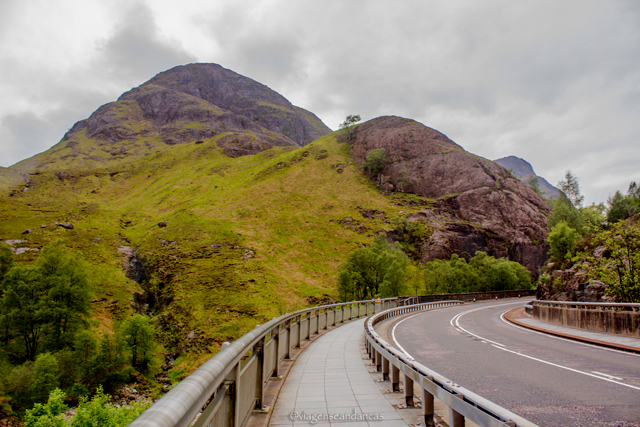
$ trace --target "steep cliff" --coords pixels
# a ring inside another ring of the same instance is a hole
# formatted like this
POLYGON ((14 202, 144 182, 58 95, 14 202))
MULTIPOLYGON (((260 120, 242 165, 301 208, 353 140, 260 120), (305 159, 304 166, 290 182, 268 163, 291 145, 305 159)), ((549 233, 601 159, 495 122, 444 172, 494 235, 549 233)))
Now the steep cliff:
POLYGON ((550 206, 526 184, 516 179, 504 168, 488 160, 470 153, 441 133, 412 120, 398 117, 379 117, 356 127, 350 140, 352 157, 361 168, 367 156, 373 149, 384 149, 386 159, 383 172, 378 176, 372 177, 378 186, 386 192, 402 191, 414 193, 433 200, 420 214, 413 214, 411 219, 426 221, 434 230, 421 249, 421 257, 423 262, 438 258, 447 258, 453 253, 470 256, 480 249, 494 256, 505 256, 524 265, 537 277, 539 268, 546 259, 548 248, 544 242, 547 229, 545 217, 550 211, 550 206))

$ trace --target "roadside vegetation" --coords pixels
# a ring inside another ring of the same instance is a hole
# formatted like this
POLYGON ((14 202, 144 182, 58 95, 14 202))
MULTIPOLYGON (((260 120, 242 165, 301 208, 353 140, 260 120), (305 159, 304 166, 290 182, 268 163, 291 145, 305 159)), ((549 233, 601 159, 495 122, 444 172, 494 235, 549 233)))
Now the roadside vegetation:
POLYGON ((625 196, 619 190, 604 203, 594 204, 587 206, 582 205, 584 198, 581 194, 578 179, 568 170, 564 180, 558 183, 562 196, 552 203, 553 210, 548 219, 549 232, 548 237, 550 262, 539 283, 547 288, 552 295, 564 291, 577 271, 587 277, 581 281, 589 285, 597 281, 606 287, 606 295, 618 302, 640 302, 640 228, 638 217, 640 210, 640 193, 637 183, 631 182, 625 196), (556 274, 562 271, 568 271, 569 274, 556 274))

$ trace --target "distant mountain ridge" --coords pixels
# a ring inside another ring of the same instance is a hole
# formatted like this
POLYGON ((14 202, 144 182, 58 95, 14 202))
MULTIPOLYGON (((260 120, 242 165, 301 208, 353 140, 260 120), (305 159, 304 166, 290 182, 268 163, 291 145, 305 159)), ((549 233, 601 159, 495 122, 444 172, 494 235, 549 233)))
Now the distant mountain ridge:
POLYGON ((286 98, 262 84, 215 64, 188 64, 162 72, 143 84, 121 95, 118 100, 101 106, 87 119, 79 121, 67 132, 59 143, 50 149, 10 167, 23 172, 63 169, 93 169, 128 161, 133 157, 156 153, 165 146, 199 141, 223 135, 216 143, 231 157, 252 154, 277 146, 303 146, 332 131, 314 114, 290 103, 286 98))
POLYGON ((530 163, 523 159, 515 156, 509 156, 492 161, 498 164, 509 170, 512 170, 517 178, 523 182, 528 183, 532 179, 536 177, 538 178, 538 187, 545 197, 555 199, 559 197, 559 190, 548 182, 545 178, 536 174, 533 169, 530 163))

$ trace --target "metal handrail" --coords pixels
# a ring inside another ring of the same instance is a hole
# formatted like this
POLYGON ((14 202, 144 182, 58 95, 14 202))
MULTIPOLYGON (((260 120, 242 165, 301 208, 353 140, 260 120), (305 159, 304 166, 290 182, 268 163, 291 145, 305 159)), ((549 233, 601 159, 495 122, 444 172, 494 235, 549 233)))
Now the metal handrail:
POLYGON ((348 320, 368 316, 381 309, 397 306, 397 297, 381 300, 369 300, 327 305, 305 309, 283 315, 257 327, 223 349, 190 375, 179 383, 129 425, 135 427, 185 427, 191 425, 197 417, 196 426, 244 426, 254 412, 263 410, 265 386, 269 379, 278 376, 278 366, 281 361, 290 357, 291 350, 329 326, 338 326, 348 320))
POLYGON ((533 302, 534 305, 553 306, 566 306, 578 308, 591 309, 614 309, 627 308, 633 311, 640 310, 640 303, 613 303, 591 302, 562 301, 542 300, 537 300, 533 302))
POLYGON ((422 406, 425 425, 433 425, 433 401, 434 397, 447 405, 450 410, 450 426, 463 426, 465 417, 481 426, 537 427, 535 424, 480 396, 454 383, 450 380, 407 356, 389 344, 376 333, 374 326, 378 323, 388 318, 416 311, 429 310, 453 305, 462 304, 462 301, 441 301, 443 302, 426 303, 390 309, 371 316, 365 323, 365 333, 367 348, 371 357, 375 362, 377 370, 382 371, 384 380, 388 378, 391 369, 391 380, 393 390, 399 391, 399 373, 403 373, 404 392, 407 406, 413 405, 413 383, 417 383, 422 389, 422 406))

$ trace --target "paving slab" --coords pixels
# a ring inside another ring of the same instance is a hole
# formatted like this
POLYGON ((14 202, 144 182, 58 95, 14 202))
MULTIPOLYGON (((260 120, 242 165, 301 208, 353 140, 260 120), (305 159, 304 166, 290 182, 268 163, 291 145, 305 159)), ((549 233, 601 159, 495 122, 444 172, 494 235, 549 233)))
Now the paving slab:
POLYGON ((275 427, 308 425, 352 427, 391 426, 406 427, 408 424, 381 390, 363 360, 363 345, 364 319, 359 319, 328 332, 311 343, 298 357, 285 380, 275 405, 269 426, 275 427))

